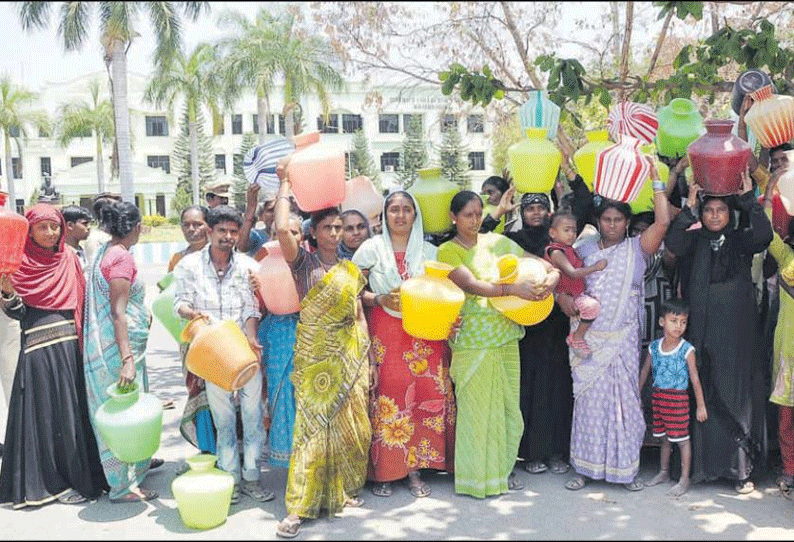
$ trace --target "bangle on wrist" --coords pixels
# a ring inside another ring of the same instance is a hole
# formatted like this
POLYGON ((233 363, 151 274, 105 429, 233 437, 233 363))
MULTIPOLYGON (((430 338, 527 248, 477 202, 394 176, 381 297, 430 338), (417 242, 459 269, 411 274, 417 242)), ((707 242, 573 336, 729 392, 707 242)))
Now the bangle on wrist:
POLYGON ((653 179, 652 182, 652 188, 654 192, 664 192, 666 188, 665 183, 662 181, 658 179, 653 179))
POLYGON ((8 295, 4 292, 0 292, 0 295, 4 301, 11 301, 15 298, 17 297, 15 293, 12 293, 8 295))
POLYGON ((380 302, 379 299, 382 294, 376 294, 375 297, 375 302, 376 306, 382 307, 383 306, 380 302))

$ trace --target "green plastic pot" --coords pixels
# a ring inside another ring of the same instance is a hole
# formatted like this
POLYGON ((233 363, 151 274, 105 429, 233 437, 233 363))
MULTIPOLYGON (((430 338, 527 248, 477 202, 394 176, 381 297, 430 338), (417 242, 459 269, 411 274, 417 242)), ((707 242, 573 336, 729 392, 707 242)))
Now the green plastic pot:
POLYGON ((94 419, 99 435, 116 458, 125 463, 135 463, 152 457, 159 447, 162 429, 162 401, 150 393, 140 392, 140 384, 134 390, 126 393, 119 393, 116 382, 105 390, 110 398, 96 410, 94 419))
POLYGON ((152 304, 152 311, 155 316, 177 342, 181 344, 183 342, 180 337, 182 330, 188 322, 188 321, 178 316, 174 309, 174 295, 176 286, 170 280, 167 287, 155 298, 152 304))
POLYGON ((686 155, 688 145, 705 133, 704 121, 697 109, 697 105, 691 100, 684 98, 675 98, 667 105, 659 109, 657 116, 659 124, 656 139, 657 150, 660 155, 671 158, 679 158, 686 155))
POLYGON ((230 506, 234 483, 234 477, 230 474, 215 468, 216 456, 209 454, 200 454, 187 459, 190 470, 174 479, 171 485, 172 492, 182 521, 187 527, 197 529, 208 529, 221 524, 226 520, 230 506))
POLYGON ((424 233, 441 233, 447 231, 452 225, 452 220, 450 216, 450 203, 459 190, 458 186, 444 179, 441 168, 424 168, 417 171, 419 177, 408 190, 415 198, 422 214, 423 227, 424 233))

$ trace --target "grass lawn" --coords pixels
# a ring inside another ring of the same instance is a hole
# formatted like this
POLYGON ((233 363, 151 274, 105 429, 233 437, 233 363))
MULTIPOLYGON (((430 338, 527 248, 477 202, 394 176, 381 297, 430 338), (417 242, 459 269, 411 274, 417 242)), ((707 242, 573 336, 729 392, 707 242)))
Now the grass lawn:
POLYGON ((174 242, 185 241, 179 225, 164 224, 156 227, 151 227, 143 226, 142 232, 138 243, 161 242, 174 242))

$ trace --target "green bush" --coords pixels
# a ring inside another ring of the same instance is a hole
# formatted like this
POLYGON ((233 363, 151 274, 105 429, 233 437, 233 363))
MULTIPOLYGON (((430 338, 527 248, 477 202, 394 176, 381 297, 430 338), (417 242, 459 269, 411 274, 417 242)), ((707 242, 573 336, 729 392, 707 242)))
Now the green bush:
POLYGON ((172 225, 179 225, 180 223, 180 217, 178 216, 172 216, 167 219, 167 222, 172 225))
POLYGON ((165 217, 158 215, 147 215, 142 218, 143 225, 152 227, 156 227, 161 225, 167 222, 167 220, 165 217))

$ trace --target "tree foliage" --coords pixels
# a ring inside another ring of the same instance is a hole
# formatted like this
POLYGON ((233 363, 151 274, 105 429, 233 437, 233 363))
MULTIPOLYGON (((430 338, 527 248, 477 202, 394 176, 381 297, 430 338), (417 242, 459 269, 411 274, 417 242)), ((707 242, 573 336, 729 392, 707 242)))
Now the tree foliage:
MULTIPOLYGON (((190 150, 189 117, 187 104, 185 103, 182 108, 179 125, 179 133, 174 143, 173 155, 174 165, 174 171, 177 177, 177 184, 171 204, 172 209, 178 213, 192 204, 191 154, 190 150)), ((197 130, 199 177, 199 186, 203 187, 205 183, 214 180, 215 175, 213 151, 211 138, 206 134, 205 128, 206 122, 202 110, 198 108, 196 126, 197 130)))
POLYGON ((368 177, 379 192, 383 189, 379 178, 380 172, 370 151, 368 140, 362 129, 358 129, 353 134, 351 143, 353 148, 350 151, 350 163, 348 175, 350 178, 358 176, 364 176, 368 177))
POLYGON ((470 167, 468 160, 468 149, 463 145, 460 132, 456 126, 442 130, 442 141, 439 150, 439 161, 441 165, 442 172, 442 176, 447 180, 458 185, 462 191, 471 189, 471 182, 469 173, 470 167))
POLYGON ((403 189, 407 189, 418 179, 418 175, 417 171, 427 166, 429 156, 420 115, 412 115, 409 124, 407 128, 405 137, 401 146, 399 166, 397 170, 397 181, 403 189))
POLYGON ((246 132, 243 136, 238 152, 233 155, 233 172, 234 184, 232 188, 233 205, 240 211, 244 213, 247 200, 247 190, 249 183, 244 173, 243 166, 243 159, 248 152, 257 144, 257 136, 251 132, 246 132))

